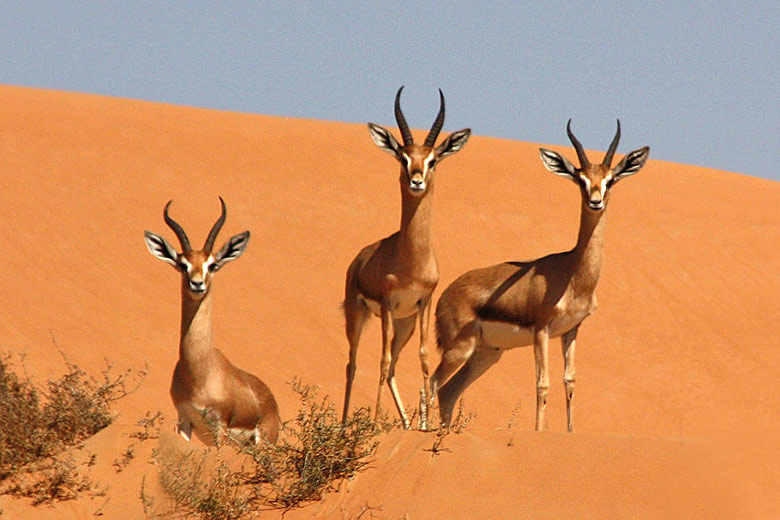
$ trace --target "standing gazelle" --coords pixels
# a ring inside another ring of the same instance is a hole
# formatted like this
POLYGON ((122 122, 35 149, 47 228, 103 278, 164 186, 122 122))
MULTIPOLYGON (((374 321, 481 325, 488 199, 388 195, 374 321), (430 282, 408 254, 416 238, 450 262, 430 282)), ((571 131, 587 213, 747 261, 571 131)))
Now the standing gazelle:
MULTIPOLYGON (((451 133, 438 147, 435 143, 443 125, 445 114, 444 97, 440 89, 440 109, 423 145, 415 143, 400 107, 401 86, 395 96, 395 117, 404 142, 402 147, 389 131, 379 125, 368 123, 370 135, 377 146, 394 157, 400 162, 401 220, 399 231, 362 249, 348 267, 343 307, 346 319, 346 332, 349 345, 349 359, 346 371, 346 386, 342 420, 346 421, 349 409, 351 389, 355 374, 357 348, 363 327, 372 312, 382 319, 382 353, 375 414, 379 415, 383 385, 387 382, 405 429, 410 427, 394 378, 395 366, 400 352, 413 334, 418 316, 420 323, 420 347, 419 352, 423 375, 423 396, 420 403, 425 404, 430 394, 428 387, 427 337, 432 293, 438 282, 438 267, 431 239, 431 213, 435 165, 442 159, 459 151, 466 143, 470 135, 470 128, 451 133)), ((425 429, 426 413, 422 405, 420 427, 425 429)))
POLYGON ((576 246, 570 251, 549 255, 532 261, 509 262, 470 271, 460 276, 443 292, 436 309, 437 338, 443 358, 431 379, 431 387, 434 393, 439 385, 443 385, 438 391, 440 414, 443 426, 449 425, 455 403, 466 387, 498 361, 504 350, 534 344, 537 403, 535 428, 540 431, 544 426, 544 415, 549 384, 548 365, 548 338, 561 336, 565 369, 564 378, 567 402, 567 431, 573 431, 572 400, 575 381, 574 355, 577 332, 582 321, 596 310, 595 289, 599 278, 603 256, 605 212, 611 187, 618 181, 636 173, 642 168, 649 154, 648 146, 631 152, 612 169, 611 163, 620 138, 620 125, 601 164, 590 164, 582 147, 571 131, 569 122, 566 129, 581 164, 577 169, 564 157, 552 150, 540 149, 541 158, 546 168, 556 174, 569 179, 579 186, 581 195, 580 229, 576 246))
POLYGON ((145 242, 151 254, 176 268, 182 275, 181 298, 182 302, 179 358, 174 370, 170 391, 173 402, 179 416, 176 430, 189 442, 193 432, 206 444, 214 441, 209 423, 213 424, 232 438, 258 443, 261 437, 272 443, 276 441, 280 425, 277 404, 270 390, 260 379, 232 365, 220 350, 213 348, 211 328, 212 279, 215 272, 242 254, 248 245, 249 231, 231 237, 216 254, 212 253, 216 238, 226 218, 225 202, 220 198, 222 213, 210 231, 202 250, 193 250, 183 228, 168 215, 171 200, 165 205, 164 220, 178 237, 183 253, 178 253, 163 237, 145 230, 145 242))

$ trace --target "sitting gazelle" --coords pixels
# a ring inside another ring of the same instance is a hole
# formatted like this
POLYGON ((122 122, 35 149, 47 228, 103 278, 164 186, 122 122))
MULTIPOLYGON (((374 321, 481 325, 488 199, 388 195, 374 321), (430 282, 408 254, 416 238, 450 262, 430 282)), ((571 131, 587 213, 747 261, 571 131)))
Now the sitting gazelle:
POLYGON ((231 237, 216 254, 212 253, 215 240, 226 218, 225 204, 221 197, 222 213, 210 231, 202 250, 193 250, 182 227, 167 215, 171 200, 165 206, 164 219, 178 237, 183 253, 178 253, 163 237, 145 230, 145 243, 154 256, 175 267, 182 274, 182 314, 179 359, 174 370, 170 393, 179 416, 176 431, 189 442, 193 433, 206 444, 213 443, 212 427, 236 440, 258 443, 261 437, 273 444, 277 439, 280 423, 277 404, 270 390, 260 379, 232 365, 222 352, 212 347, 211 320, 211 285, 213 274, 227 263, 239 257, 248 246, 249 231, 231 237))

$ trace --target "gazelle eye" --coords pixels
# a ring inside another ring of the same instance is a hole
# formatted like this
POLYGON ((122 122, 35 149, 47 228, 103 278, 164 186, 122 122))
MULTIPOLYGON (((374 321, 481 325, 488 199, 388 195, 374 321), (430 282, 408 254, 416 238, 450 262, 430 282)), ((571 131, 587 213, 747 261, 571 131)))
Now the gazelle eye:
POLYGON ((217 264, 215 263, 211 263, 210 265, 209 263, 208 270, 211 272, 215 271, 217 264))
POLYGON ((433 159, 431 159, 428 164, 428 168, 430 169, 434 167, 437 161, 435 158, 433 159))

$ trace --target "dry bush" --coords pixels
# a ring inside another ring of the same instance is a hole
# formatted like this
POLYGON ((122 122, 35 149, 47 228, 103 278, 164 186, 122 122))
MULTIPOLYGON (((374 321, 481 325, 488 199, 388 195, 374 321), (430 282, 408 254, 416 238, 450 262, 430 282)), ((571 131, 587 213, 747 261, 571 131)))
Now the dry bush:
MULTIPOLYGON (((243 473, 241 469, 231 469, 226 461, 218 457, 215 469, 208 451, 194 450, 184 454, 167 451, 156 453, 161 464, 160 477, 161 486, 175 499, 178 508, 183 509, 185 513, 207 520, 236 519, 251 515, 256 509, 252 503, 252 489, 242 485, 243 473)), ((142 492, 142 500, 149 501, 142 492)))
POLYGON ((33 506, 56 501, 71 500, 77 498, 79 494, 88 491, 94 491, 95 485, 89 474, 81 471, 78 465, 71 456, 63 459, 50 457, 34 463, 25 468, 25 471, 17 473, 8 479, 8 487, 3 492, 18 498, 23 497, 32 499, 33 506))
POLYGON ((0 424, 0 492, 33 498, 35 503, 70 499, 90 486, 88 477, 81 477, 72 459, 58 460, 53 458, 67 448, 75 445, 109 425, 113 420, 110 410, 111 403, 129 393, 126 384, 131 370, 114 377, 110 364, 102 373, 102 379, 95 379, 66 359, 67 373, 58 379, 48 381, 45 387, 38 389, 28 376, 21 377, 11 369, 11 355, 3 352, 0 356, 0 424))
POLYGON ((468 413, 465 412, 465 398, 461 398, 458 403, 458 408, 456 416, 451 422, 450 427, 441 427, 436 433, 435 439, 430 449, 426 450, 432 452, 434 456, 446 451, 451 451, 441 446, 448 435, 452 433, 457 434, 461 434, 476 415, 470 412, 468 413))
POLYGON ((130 436, 137 439, 142 442, 146 440, 159 438, 162 425, 164 419, 161 411, 159 409, 153 416, 150 411, 146 412, 145 416, 136 423, 137 426, 141 427, 141 430, 133 433, 130 436))
POLYGON ((377 437, 392 427, 387 421, 374 422, 368 409, 360 408, 342 425, 328 397, 320 398, 316 388, 295 381, 290 384, 301 400, 301 406, 295 418, 284 425, 277 445, 261 442, 257 446, 249 445, 223 444, 217 447, 216 457, 209 459, 209 452, 183 454, 170 452, 157 452, 161 481, 164 488, 186 512, 206 519, 250 517, 265 509, 291 509, 319 499, 343 480, 352 477, 367 466, 369 457, 374 454, 378 445, 377 437), (225 447, 237 448, 237 452, 231 449, 225 457, 225 447))
POLYGON ((314 387, 294 381, 291 385, 301 401, 299 412, 293 422, 285 424, 284 433, 277 445, 264 445, 256 447, 244 447, 243 452, 251 456, 255 464, 255 472, 246 481, 255 484, 268 483, 271 491, 264 497, 267 504, 288 509, 304 502, 320 499, 323 493, 334 487, 342 480, 349 478, 365 467, 378 446, 377 436, 392 427, 385 421, 377 423, 371 419, 370 409, 358 408, 346 423, 342 424, 327 397, 320 400, 314 387))
POLYGON ((163 419, 162 412, 158 410, 153 416, 150 411, 145 412, 145 417, 136 422, 136 426, 140 427, 140 430, 130 433, 129 437, 138 439, 138 442, 131 442, 120 456, 113 461, 112 465, 116 473, 122 472, 132 461, 136 457, 135 450, 138 444, 151 439, 155 439, 159 438, 163 419))

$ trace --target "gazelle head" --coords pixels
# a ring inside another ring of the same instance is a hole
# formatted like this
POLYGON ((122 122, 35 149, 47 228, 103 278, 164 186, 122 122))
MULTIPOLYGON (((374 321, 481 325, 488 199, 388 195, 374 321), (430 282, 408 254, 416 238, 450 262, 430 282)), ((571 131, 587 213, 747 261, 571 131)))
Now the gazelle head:
POLYGON ((373 123, 367 123, 372 138, 376 145, 396 158, 401 163, 401 171, 400 182, 412 196, 422 196, 431 182, 435 166, 440 160, 461 150, 470 136, 471 129, 463 129, 449 135, 442 143, 437 146, 435 144, 444 122, 445 112, 445 103, 443 93, 439 89, 440 99, 440 109, 424 143, 420 145, 413 142, 413 137, 402 112, 400 105, 400 97, 404 86, 398 89, 395 99, 395 115, 403 142, 402 147, 388 130, 373 123))
POLYGON ((571 131, 570 120, 567 124, 567 133, 576 151, 580 164, 580 168, 575 168, 573 164, 564 157, 556 152, 540 147, 540 156, 546 168, 556 174, 570 179, 580 186, 584 204, 591 212, 599 212, 605 209, 609 192, 612 186, 618 181, 637 173, 643 166, 649 155, 649 147, 644 147, 629 153, 613 168, 610 166, 620 138, 620 122, 617 120, 617 131, 601 164, 591 164, 588 159, 582 146, 571 131))
POLYGON ((226 218, 226 207, 224 201, 220 196, 222 211, 221 215, 212 227, 201 250, 193 250, 186 234, 180 225, 169 216, 168 211, 172 201, 167 202, 164 211, 164 220, 176 235, 181 245, 182 252, 178 253, 163 237, 149 231, 145 231, 145 243, 151 254, 176 268, 181 273, 184 285, 190 298, 197 300, 202 299, 209 290, 213 274, 227 263, 239 257, 247 247, 250 235, 249 231, 245 231, 230 238, 216 254, 212 253, 215 240, 226 218))

